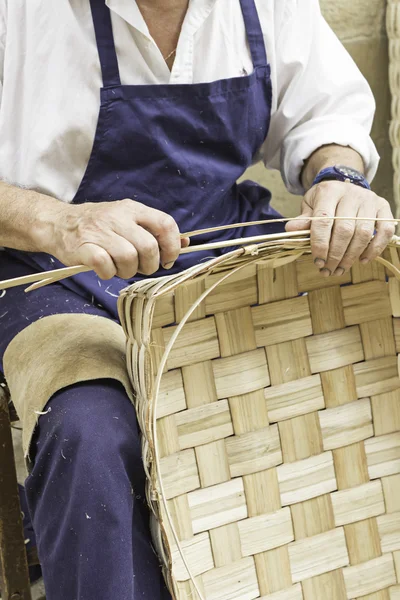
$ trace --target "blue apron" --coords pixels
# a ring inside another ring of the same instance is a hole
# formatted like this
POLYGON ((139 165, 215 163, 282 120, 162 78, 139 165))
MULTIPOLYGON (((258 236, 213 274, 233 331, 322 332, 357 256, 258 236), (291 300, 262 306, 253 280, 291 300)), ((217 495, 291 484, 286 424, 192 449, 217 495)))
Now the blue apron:
MULTIPOLYGON (((263 36, 254 0, 240 0, 254 68, 253 74, 208 83, 167 85, 121 85, 110 12, 104 0, 90 0, 104 86, 100 91, 101 105, 92 154, 73 203, 114 201, 129 198, 172 215, 182 232, 238 222, 272 218, 279 215, 269 206, 270 192, 253 182, 236 183, 256 156, 267 136, 271 118, 272 84, 263 36)), ((101 305, 112 318, 117 318, 117 296, 128 283, 117 277, 104 283, 93 273, 85 273, 64 281, 60 284, 94 305, 101 305)), ((282 223, 272 225, 230 230, 218 233, 207 234, 191 239, 193 244, 283 231, 282 223)), ((6 251, 30 267, 30 272, 60 268, 62 263, 46 254, 6 251)), ((175 273, 218 253, 209 251, 183 255, 169 271, 159 270, 155 276, 175 273)), ((0 271, 0 279, 15 276, 12 265, 0 271)), ((55 307, 53 297, 49 314, 65 311, 65 302, 55 307)), ((44 289, 33 294, 43 296, 44 306, 49 294, 44 289)), ((218 56, 204 59, 218 60, 218 56)))

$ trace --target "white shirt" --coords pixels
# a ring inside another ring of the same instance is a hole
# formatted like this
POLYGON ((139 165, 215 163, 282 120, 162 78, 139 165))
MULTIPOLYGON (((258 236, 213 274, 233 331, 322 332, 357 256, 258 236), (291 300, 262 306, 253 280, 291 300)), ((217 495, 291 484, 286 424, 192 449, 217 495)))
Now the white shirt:
MULTIPOLYGON (((71 201, 79 186, 91 152, 99 110, 99 92, 102 82, 89 0, 0 0, 0 78, 2 82, 0 112, 0 178, 50 195, 67 202, 71 201)), ((321 145, 332 143, 351 146, 363 156, 369 180, 375 175, 379 158, 369 135, 375 106, 369 86, 346 51, 321 16, 318 0, 256 0, 272 73, 273 87, 273 105, 270 132, 261 150, 261 156, 268 168, 280 169, 287 187, 294 193, 303 193, 299 178, 304 161, 321 145)), ((197 83, 235 77, 253 71, 239 0, 191 0, 181 33, 174 66, 171 74, 134 0, 107 0, 111 13, 122 84, 197 83)))

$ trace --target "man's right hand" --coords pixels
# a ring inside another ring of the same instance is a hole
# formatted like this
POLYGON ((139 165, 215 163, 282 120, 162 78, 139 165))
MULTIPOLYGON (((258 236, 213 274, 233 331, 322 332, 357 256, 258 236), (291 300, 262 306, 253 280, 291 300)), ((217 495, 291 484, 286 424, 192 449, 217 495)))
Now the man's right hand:
POLYGON ((101 279, 109 279, 116 275, 124 279, 129 279, 137 273, 151 275, 159 269, 160 265, 167 269, 171 268, 178 257, 181 248, 189 245, 189 238, 181 238, 177 224, 171 216, 129 199, 119 201, 92 203, 87 203, 79 205, 59 204, 52 214, 41 223, 46 225, 40 228, 40 245, 43 251, 53 255, 65 265, 70 266, 83 264, 94 270, 101 279))

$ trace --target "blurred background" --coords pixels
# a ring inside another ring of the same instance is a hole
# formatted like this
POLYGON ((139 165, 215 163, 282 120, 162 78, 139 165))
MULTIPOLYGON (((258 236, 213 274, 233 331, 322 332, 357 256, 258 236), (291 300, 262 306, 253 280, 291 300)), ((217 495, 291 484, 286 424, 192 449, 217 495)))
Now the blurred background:
MULTIPOLYGON (((347 49, 371 85, 377 104, 377 111, 373 128, 372 135, 381 157, 380 167, 376 178, 373 184, 374 191, 386 199, 393 205, 393 183, 392 150, 389 138, 389 125, 391 117, 391 96, 389 86, 389 72, 388 41, 386 31, 386 0, 320 0, 321 9, 326 19, 347 49)), ((301 198, 288 194, 278 172, 268 171, 260 164, 250 168, 246 175, 264 185, 273 192, 273 206, 285 216, 294 216, 300 213, 301 198)))

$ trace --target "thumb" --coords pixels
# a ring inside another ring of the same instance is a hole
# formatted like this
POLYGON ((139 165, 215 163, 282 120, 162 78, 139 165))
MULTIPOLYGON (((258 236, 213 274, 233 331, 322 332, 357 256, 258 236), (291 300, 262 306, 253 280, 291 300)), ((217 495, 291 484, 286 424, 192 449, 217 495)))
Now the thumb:
POLYGON ((311 223, 308 217, 311 217, 313 213, 313 209, 307 205, 303 207, 302 214, 295 219, 288 221, 285 228, 287 232, 296 231, 300 231, 306 229, 310 229, 311 223))

